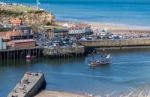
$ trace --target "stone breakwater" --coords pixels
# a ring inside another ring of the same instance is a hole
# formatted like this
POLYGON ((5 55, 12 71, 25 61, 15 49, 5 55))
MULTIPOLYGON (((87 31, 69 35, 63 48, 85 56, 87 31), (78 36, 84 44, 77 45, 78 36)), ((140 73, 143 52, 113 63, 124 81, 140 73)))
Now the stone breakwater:
POLYGON ((32 73, 29 72, 25 73, 25 74, 21 80, 12 91, 11 91, 7 97, 32 97, 37 94, 40 90, 45 88, 46 84, 45 78, 43 73, 32 73))

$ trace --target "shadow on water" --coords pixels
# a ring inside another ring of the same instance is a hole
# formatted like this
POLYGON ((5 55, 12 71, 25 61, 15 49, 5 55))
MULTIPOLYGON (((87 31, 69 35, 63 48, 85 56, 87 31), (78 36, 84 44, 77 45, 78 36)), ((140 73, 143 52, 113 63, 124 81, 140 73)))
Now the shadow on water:
POLYGON ((28 61, 24 59, 11 59, 7 60, 1 60, 0 63, 0 67, 17 67, 15 68, 19 67, 22 67, 30 65, 33 65, 39 62, 41 60, 36 59, 31 61, 28 61))
POLYGON ((74 57, 60 58, 42 58, 40 59, 44 61, 44 63, 51 65, 57 65, 57 66, 65 64, 77 63, 81 63, 80 62, 85 60, 85 57, 81 56, 82 57, 74 57))

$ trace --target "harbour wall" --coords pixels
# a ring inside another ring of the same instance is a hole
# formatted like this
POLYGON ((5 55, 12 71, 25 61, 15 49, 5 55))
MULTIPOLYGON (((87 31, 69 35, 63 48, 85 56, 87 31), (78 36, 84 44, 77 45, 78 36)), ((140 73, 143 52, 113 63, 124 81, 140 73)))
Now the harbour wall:
POLYGON ((66 46, 64 47, 54 47, 48 48, 50 47, 46 47, 43 49, 43 53, 45 56, 56 57, 62 57, 73 56, 77 56, 84 55, 85 51, 84 46, 72 46, 68 47, 66 46))
POLYGON ((136 47, 137 48, 146 47, 144 48, 150 47, 150 39, 148 38, 149 39, 145 38, 147 39, 142 38, 144 39, 118 39, 112 40, 108 39, 102 40, 96 40, 92 41, 94 40, 90 41, 80 41, 80 44, 86 47, 90 47, 103 48, 131 48, 136 47))
POLYGON ((30 55, 38 57, 42 55, 42 48, 38 47, 33 47, 35 48, 31 48, 17 49, 10 49, 0 50, 0 60, 7 59, 16 59, 25 58, 26 56, 26 55, 30 54, 30 55))

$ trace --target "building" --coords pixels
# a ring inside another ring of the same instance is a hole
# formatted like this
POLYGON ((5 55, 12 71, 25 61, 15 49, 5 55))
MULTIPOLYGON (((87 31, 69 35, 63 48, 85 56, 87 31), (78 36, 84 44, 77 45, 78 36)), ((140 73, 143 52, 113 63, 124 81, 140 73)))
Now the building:
POLYGON ((25 39, 23 40, 14 40, 7 42, 7 46, 8 44, 9 48, 14 49, 19 49, 30 48, 34 48, 36 45, 36 41, 32 39, 25 39))
POLYGON ((47 34, 49 38, 49 39, 53 39, 55 37, 63 36, 67 36, 68 34, 68 29, 58 28, 60 29, 56 28, 53 28, 55 29, 49 29, 47 30, 47 34))
POLYGON ((77 35, 82 34, 89 35, 93 33, 93 30, 92 32, 91 26, 90 26, 86 24, 78 24, 71 26, 69 29, 69 30, 68 34, 71 35, 77 35))
POLYGON ((22 25, 22 20, 17 18, 13 19, 11 19, 10 22, 12 25, 17 26, 22 25))
POLYGON ((66 29, 62 29, 64 28, 60 29, 56 29, 56 28, 53 30, 54 36, 58 37, 56 36, 64 36, 68 35, 68 31, 70 30, 66 29))
POLYGON ((32 39, 33 37, 33 35, 31 27, 30 27, 23 25, 19 25, 21 26, 17 26, 11 31, 0 32, 0 37, 4 39, 5 40, 15 40, 28 39, 32 39))
POLYGON ((33 36, 32 29, 29 27, 22 25, 18 26, 16 26, 12 31, 2 32, 0 32, 0 38, 2 38, 4 42, 8 42, 7 43, 8 48, 15 49, 27 48, 31 48, 35 47, 36 43, 35 44, 35 40, 33 40, 33 36))
POLYGON ((8 31, 6 32, 0 32, 0 37, 6 41, 12 40, 11 39, 11 37, 16 36, 20 36, 24 34, 20 31, 8 31))
POLYGON ((17 31, 21 31, 25 34, 28 35, 31 34, 29 35, 33 34, 32 29, 31 27, 24 25, 19 25, 21 26, 16 26, 15 29, 17 31))

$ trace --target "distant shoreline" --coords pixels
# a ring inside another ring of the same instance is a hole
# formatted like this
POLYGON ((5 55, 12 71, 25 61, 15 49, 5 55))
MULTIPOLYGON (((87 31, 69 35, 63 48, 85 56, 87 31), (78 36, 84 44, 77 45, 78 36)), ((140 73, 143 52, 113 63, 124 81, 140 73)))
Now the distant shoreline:
MULTIPOLYGON (((136 25, 128 24, 127 24, 123 22, 118 23, 120 22, 117 23, 113 22, 109 22, 95 21, 89 20, 91 21, 83 20, 76 19, 74 20, 70 20, 68 19, 67 21, 65 17, 63 21, 62 19, 64 18, 60 19, 56 16, 56 21, 59 22, 65 22, 80 23, 95 24, 107 25, 116 26, 125 27, 130 28, 134 29, 132 28, 137 29, 149 29, 150 31, 150 26, 140 25, 134 24, 136 25)), ((25 5, 25 3, 6 3, 9 5, 13 5, 13 4, 17 5, 30 7, 35 9, 37 7, 35 6, 28 4, 30 5, 25 5)), ((51 13, 51 12, 45 9, 41 8, 43 10, 47 12, 51 13)), ((4 3, 2 2, 0 2, 0 3, 4 3)), ((55 13, 54 14, 55 16, 55 13)))
MULTIPOLYGON (((104 25, 104 26, 116 26, 116 27, 130 28, 130 29, 138 29, 138 30, 141 30, 142 29, 142 30, 150 30, 150 26, 128 25, 127 24, 124 24, 122 23, 122 24, 121 23, 120 24, 118 23, 118 24, 117 23, 107 23, 108 22, 104 23, 104 22, 99 22, 98 20, 96 23, 94 20, 92 23, 91 21, 71 21, 71 20, 69 20, 67 21, 67 20, 58 20, 56 19, 56 22, 61 22, 61 23, 85 23, 85 24, 89 24, 89 25, 104 25)), ((56 17, 57 18, 57 17, 56 17)))

